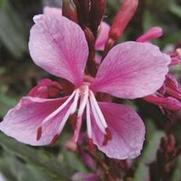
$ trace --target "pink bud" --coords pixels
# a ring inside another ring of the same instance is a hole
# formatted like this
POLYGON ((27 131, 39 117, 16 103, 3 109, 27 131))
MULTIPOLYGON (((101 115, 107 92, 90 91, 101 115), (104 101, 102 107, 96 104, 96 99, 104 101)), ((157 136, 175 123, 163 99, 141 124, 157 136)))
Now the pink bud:
POLYGON ((124 1, 113 21, 109 34, 109 38, 114 40, 115 41, 121 36, 131 19, 135 13, 136 10, 138 5, 138 0, 124 0, 124 1))
POLYGON ((136 41, 139 42, 143 42, 150 41, 150 40, 158 38, 162 36, 163 34, 163 29, 160 27, 153 27, 149 29, 149 30, 139 37, 138 38, 136 41))

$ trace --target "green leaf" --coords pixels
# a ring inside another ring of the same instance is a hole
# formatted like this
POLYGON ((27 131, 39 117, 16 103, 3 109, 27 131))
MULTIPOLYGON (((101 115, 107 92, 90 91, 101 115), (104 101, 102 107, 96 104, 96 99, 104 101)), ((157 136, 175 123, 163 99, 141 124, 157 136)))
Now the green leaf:
POLYGON ((4 116, 7 111, 14 106, 17 102, 18 101, 14 98, 9 97, 4 94, 1 94, 0 92, 0 116, 4 116))
POLYGON ((87 172, 87 169, 86 171, 85 167, 77 156, 77 155, 71 152, 68 152, 66 149, 63 153, 64 157, 64 160, 68 167, 74 171, 83 172, 87 172))
POLYGON ((7 49, 16 57, 21 57, 24 52, 26 51, 27 47, 27 42, 25 36, 25 26, 24 26, 22 18, 20 17, 10 4, 8 0, 4 1, 0 1, 0 40, 7 49))
POLYGON ((171 181, 180 181, 181 179, 181 155, 178 159, 175 170, 174 171, 173 175, 171 179, 171 181))
POLYGON ((180 18, 181 18, 181 7, 178 5, 174 3, 172 3, 169 9, 170 11, 171 12, 180 18))
POLYGON ((7 151, 2 154, 2 158, 0 160, 0 169, 5 178, 10 181, 33 181, 53 181, 53 180, 48 174, 47 176, 47 172, 43 172, 42 170, 38 169, 34 166, 31 164, 23 162, 21 160, 14 156, 14 154, 6 150, 7 151))
POLYGON ((2 6, 5 1, 6 0, 0 0, 0 8, 2 6))
POLYGON ((2 134, 0 134, 0 143, 3 147, 5 150, 10 151, 16 155, 17 156, 32 164, 38 168, 36 169, 42 169, 47 172, 47 174, 56 180, 62 180, 62 181, 66 180, 70 177, 70 173, 71 174, 67 168, 65 168, 64 164, 57 160, 58 159, 52 156, 53 155, 49 156, 45 151, 41 150, 32 148, 34 147, 27 146, 17 142, 16 141, 9 138, 2 134))

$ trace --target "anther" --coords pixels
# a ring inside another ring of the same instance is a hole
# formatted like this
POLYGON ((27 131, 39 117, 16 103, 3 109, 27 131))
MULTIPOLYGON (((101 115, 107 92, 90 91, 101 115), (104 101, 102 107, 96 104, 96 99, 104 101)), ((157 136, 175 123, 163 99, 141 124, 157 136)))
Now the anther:
POLYGON ((109 142, 108 141, 112 139, 112 134, 109 128, 106 128, 106 135, 105 133, 104 138, 103 145, 105 145, 109 142))
POLYGON ((42 127, 39 127, 37 130, 36 140, 38 141, 38 139, 39 141, 42 135, 42 127))

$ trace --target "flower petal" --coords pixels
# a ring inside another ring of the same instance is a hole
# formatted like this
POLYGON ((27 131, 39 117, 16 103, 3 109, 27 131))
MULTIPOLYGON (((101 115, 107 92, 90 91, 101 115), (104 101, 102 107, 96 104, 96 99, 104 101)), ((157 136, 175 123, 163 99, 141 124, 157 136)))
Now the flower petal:
POLYGON ((50 7, 47 6, 43 9, 43 13, 49 15, 49 14, 52 15, 57 16, 62 15, 62 9, 60 8, 50 7))
POLYGON ((6 134, 7 135, 16 139, 21 142, 32 145, 45 145, 50 144, 51 140, 52 141, 56 134, 56 132, 61 121, 67 109, 68 108, 66 108, 46 124, 46 127, 43 127, 41 138, 37 141, 37 130, 41 124, 44 119, 55 110, 64 102, 66 98, 52 99, 46 99, 31 97, 23 97, 17 105, 17 106, 11 109, 4 118, 4 119, 0 124, 0 130, 6 134))
POLYGON ((105 153, 108 157, 118 159, 125 159, 134 158, 138 156, 139 155, 143 145, 144 138, 145 132, 145 128, 143 122, 136 112, 130 108, 126 106, 113 103, 109 103, 101 102, 99 105, 105 118, 108 125, 108 127, 112 135, 112 139, 108 141, 106 145, 103 145, 104 136, 95 123, 95 122, 94 118, 92 122, 93 124, 93 142, 97 145, 98 149, 105 153))
POLYGON ((161 87, 165 79, 165 76, 168 71, 168 67, 167 67, 170 62, 170 57, 163 53, 161 53, 158 47, 149 43, 125 42, 114 47, 108 54, 99 68, 94 82, 91 87, 95 91, 104 92, 122 98, 127 98, 132 99, 142 97, 149 95, 153 93, 161 87))
POLYGON ((54 13, 46 13, 43 15, 38 15, 34 17, 35 24, 32 28, 30 32, 30 36, 29 45, 30 54, 32 58, 36 64, 50 73, 56 76, 58 76, 68 80, 76 85, 80 84, 83 79, 83 76, 87 58, 88 56, 88 47, 85 36, 83 32, 79 26, 75 23, 64 17, 60 14, 55 16, 54 13))
POLYGON ((107 23, 103 22, 101 22, 100 27, 100 31, 96 40, 95 47, 96 50, 104 50, 106 42, 107 42, 109 33, 110 27, 107 23))

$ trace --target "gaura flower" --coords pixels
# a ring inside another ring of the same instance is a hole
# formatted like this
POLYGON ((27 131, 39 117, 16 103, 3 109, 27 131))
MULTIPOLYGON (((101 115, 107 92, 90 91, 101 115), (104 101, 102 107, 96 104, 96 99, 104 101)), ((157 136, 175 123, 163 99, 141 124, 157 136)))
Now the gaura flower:
MULTIPOLYGON (((28 96, 23 97, 18 104, 7 113, 0 125, 0 130, 21 142, 36 146, 47 145, 53 142, 62 131, 68 119, 72 114, 76 114, 76 123, 72 140, 73 143, 77 143, 81 127, 84 119, 87 127, 87 134, 89 142, 96 145, 100 151, 104 152, 109 158, 121 159, 134 158, 140 154, 143 144, 145 132, 145 128, 142 120, 134 110, 127 106, 109 102, 98 102, 96 99, 96 93, 101 92, 109 94, 118 98, 133 99, 151 95, 161 87, 165 79, 170 61, 170 57, 160 51, 158 47, 149 43, 143 43, 131 41, 119 44, 111 49, 100 65, 95 78, 89 76, 84 73, 88 56, 88 47, 84 33, 78 25, 60 14, 48 12, 34 17, 35 24, 32 28, 30 33, 29 50, 34 63, 53 75, 65 79, 74 84, 74 90, 69 96, 54 98, 48 98, 47 94, 40 94, 44 90, 48 92, 47 86, 52 87, 53 82, 47 80, 30 92, 28 96), (35 97, 37 91, 38 96, 35 97)), ((56 91, 62 88, 55 84, 56 91)))

